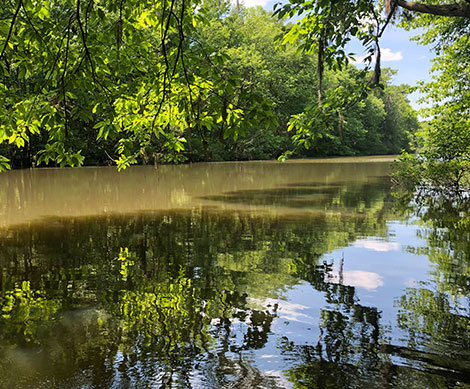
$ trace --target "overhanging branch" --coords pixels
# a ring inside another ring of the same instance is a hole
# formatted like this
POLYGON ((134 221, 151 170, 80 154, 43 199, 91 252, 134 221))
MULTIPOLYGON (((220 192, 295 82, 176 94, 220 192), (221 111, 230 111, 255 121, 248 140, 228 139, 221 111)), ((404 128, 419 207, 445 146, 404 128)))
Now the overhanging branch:
POLYGON ((439 5, 405 1, 406 0, 398 0, 397 4, 401 7, 408 10, 413 12, 429 14, 438 16, 453 17, 459 17, 470 18, 470 3, 465 2, 449 4, 443 4, 439 5))
POLYGON ((11 37, 14 27, 16 19, 22 6, 22 0, 19 0, 16 10, 14 14, 10 23, 10 26, 8 34, 4 43, 4 45, 2 51, 0 55, 0 59, 3 58, 4 55, 8 46, 9 41, 11 37))

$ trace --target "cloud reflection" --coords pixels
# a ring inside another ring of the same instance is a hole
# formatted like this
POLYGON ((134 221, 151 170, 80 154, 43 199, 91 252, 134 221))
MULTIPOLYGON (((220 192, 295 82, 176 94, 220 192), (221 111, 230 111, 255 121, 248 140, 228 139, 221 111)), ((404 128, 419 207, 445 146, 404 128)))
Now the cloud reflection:
POLYGON ((303 305, 294 303, 287 301, 268 298, 263 300, 259 299, 251 298, 249 300, 254 303, 256 307, 272 307, 276 306, 277 313, 278 317, 285 320, 303 323, 312 323, 313 318, 307 314, 299 311, 308 310, 310 307, 303 305))
POLYGON ((362 239, 355 241, 352 245, 353 247, 364 248, 369 250, 381 252, 396 251, 400 250, 400 245, 396 242, 387 242, 378 240, 370 239, 362 239))
POLYGON ((373 290, 384 285, 382 277, 377 273, 358 270, 352 270, 348 271, 344 271, 342 275, 342 281, 339 272, 333 272, 328 275, 328 282, 346 285, 363 288, 369 290, 373 290))

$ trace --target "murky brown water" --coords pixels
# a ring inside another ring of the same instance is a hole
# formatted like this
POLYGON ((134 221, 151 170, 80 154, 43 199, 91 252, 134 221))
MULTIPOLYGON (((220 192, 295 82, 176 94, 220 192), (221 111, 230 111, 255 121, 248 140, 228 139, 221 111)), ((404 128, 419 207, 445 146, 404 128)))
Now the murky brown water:
POLYGON ((0 387, 83 388, 168 387, 220 388, 363 387, 468 387, 470 381, 469 302, 469 235, 456 221, 463 213, 430 213, 409 219, 393 208, 388 175, 391 158, 373 157, 302 161, 199 164, 181 166, 135 167, 120 173, 111 168, 59 169, 13 171, 0 175, 0 387))
MULTIPOLYGON (((349 182, 363 182, 384 176, 392 159, 383 157, 362 157, 362 158, 290 161, 286 163, 270 162, 235 163, 205 163, 189 165, 151 167, 147 166, 133 167, 121 172, 113 168, 41 169, 11 171, 0 175, 0 228, 38 220, 49 216, 72 217, 125 214, 174 209, 190 209, 213 206, 222 209, 258 210, 260 204, 247 204, 243 201, 224 204, 210 198, 236 192, 263 191, 291 188, 296 185, 342 185, 349 182), (377 161, 385 163, 371 163, 377 161)), ((270 212, 292 212, 281 205, 268 203, 259 210, 270 212)))

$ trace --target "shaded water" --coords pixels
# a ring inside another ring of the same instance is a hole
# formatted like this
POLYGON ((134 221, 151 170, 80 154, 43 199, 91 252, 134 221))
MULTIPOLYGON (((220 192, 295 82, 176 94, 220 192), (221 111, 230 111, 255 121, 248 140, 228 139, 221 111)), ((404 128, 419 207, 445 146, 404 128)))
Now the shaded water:
POLYGON ((427 217, 404 216, 392 207, 388 174, 390 161, 376 157, 308 161, 201 164, 182 166, 136 167, 120 173, 108 168, 12 171, 0 176, 0 387, 76 388, 177 387, 212 388, 445 387, 470 386, 469 233, 458 216, 427 212, 427 217))

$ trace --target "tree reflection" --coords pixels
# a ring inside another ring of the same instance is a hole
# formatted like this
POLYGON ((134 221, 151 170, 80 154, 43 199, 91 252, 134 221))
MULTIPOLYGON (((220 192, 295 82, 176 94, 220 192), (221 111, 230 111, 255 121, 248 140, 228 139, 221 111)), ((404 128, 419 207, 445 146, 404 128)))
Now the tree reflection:
MULTIPOLYGON (((297 388, 360 387, 443 387, 469 383, 469 265, 468 207, 444 211, 429 205, 421 209, 422 234, 429 245, 414 251, 425 253, 435 265, 432 283, 416 285, 395 301, 399 310, 397 327, 407 338, 397 341, 383 322, 382 312, 361 302, 355 287, 344 285, 341 269, 335 280, 332 264, 325 259, 325 254, 354 242, 358 237, 386 235, 389 214, 386 191, 367 186, 333 190, 333 197, 321 203, 329 210, 298 216, 254 215, 247 212, 223 212, 207 209, 97 218, 54 219, 0 232, 0 369, 5 385, 64 387, 241 387, 275 387, 285 385, 260 366, 255 353, 275 347, 287 365, 281 375, 297 388), (276 328, 282 321, 278 303, 291 287, 307 284, 324 297, 317 320, 310 323, 312 336, 301 340, 276 328), (345 207, 352 212, 336 212, 345 207)), ((306 187, 289 188, 306 201, 306 187)), ((308 196, 315 196, 326 189, 311 185, 308 196)), ((251 193, 254 202, 264 197, 251 193)), ((235 194, 229 194, 233 201, 240 201, 235 194)))
POLYGON ((408 248, 413 252, 427 255, 431 263, 435 264, 431 282, 421 283, 407 290, 396 302, 398 309, 397 326, 406 335, 406 339, 395 339, 381 323, 381 314, 376 309, 359 304, 353 287, 325 283, 324 273, 329 271, 327 263, 320 265, 308 257, 300 258, 294 262, 295 270, 318 290, 324 292, 327 306, 321 310, 320 335, 316 345, 302 345, 285 338, 282 344, 283 352, 295 358, 297 366, 288 370, 288 376, 295 386, 303 388, 370 387, 425 387, 442 388, 458 386, 467 387, 470 383, 470 371, 469 262, 470 256, 469 201, 464 199, 426 198, 426 203, 407 203, 400 210, 405 217, 421 224, 420 236, 426 240, 426 247, 408 248))
POLYGON ((380 326, 381 313, 375 308, 361 305, 357 297, 355 287, 330 283, 326 277, 331 268, 329 264, 317 265, 303 258, 295 264, 296 273, 303 275, 318 291, 324 292, 326 306, 321 309, 319 327, 320 335, 315 345, 307 345, 297 344, 285 338, 281 345, 283 353, 295 357, 297 367, 288 370, 288 377, 297 387, 304 388, 369 387, 383 387, 392 377, 388 371, 391 365, 388 356, 382 353, 381 344, 385 343, 384 329, 380 326))
MULTIPOLYGON (((241 212, 214 212, 209 210, 90 219, 52 219, 46 222, 0 232, 3 248, 0 252, 1 286, 0 352, 7 382, 13 382, 19 365, 18 346, 32 375, 23 374, 20 386, 34 383, 38 374, 56 385, 75 383, 107 387, 114 384, 133 385, 138 381, 151 385, 183 386, 200 385, 210 387, 261 383, 275 388, 274 380, 260 372, 244 355, 263 348, 269 340, 273 321, 277 316, 277 307, 254 307, 253 299, 277 298, 300 279, 309 279, 310 266, 317 266, 322 254, 354 240, 357 235, 384 233, 383 198, 379 197, 375 207, 360 215, 341 216, 333 213, 291 218, 257 216, 241 212), (41 354, 41 362, 30 356, 41 354)), ((315 285, 321 290, 332 290, 332 302, 335 286, 325 281, 328 268, 319 268, 316 277, 323 280, 315 285)), ((344 295, 341 299, 352 300, 344 295)))
POLYGON ((468 383, 470 375, 470 238, 469 220, 470 201, 464 197, 448 197, 435 194, 434 196, 418 197, 412 207, 408 204, 400 210, 410 216, 418 217, 422 227, 418 233, 426 240, 426 247, 410 248, 413 252, 426 254, 430 262, 434 264, 431 281, 407 289, 405 294, 398 299, 396 303, 399 308, 398 324, 407 334, 409 347, 421 354, 415 366, 419 367, 428 364, 440 370, 444 376, 451 376, 468 383))

